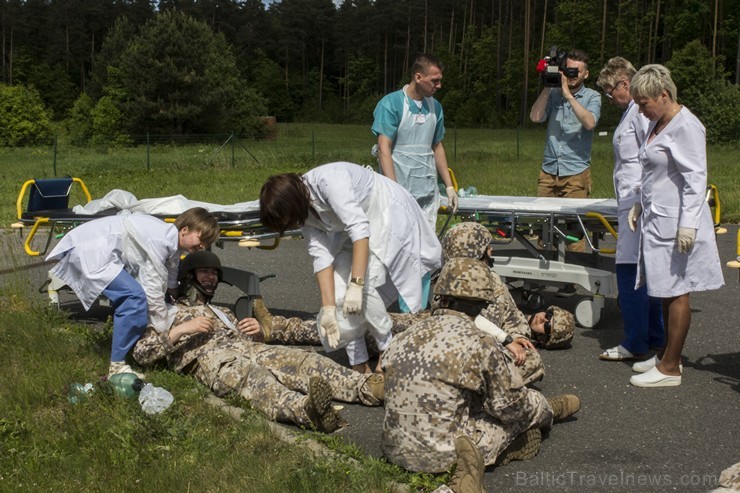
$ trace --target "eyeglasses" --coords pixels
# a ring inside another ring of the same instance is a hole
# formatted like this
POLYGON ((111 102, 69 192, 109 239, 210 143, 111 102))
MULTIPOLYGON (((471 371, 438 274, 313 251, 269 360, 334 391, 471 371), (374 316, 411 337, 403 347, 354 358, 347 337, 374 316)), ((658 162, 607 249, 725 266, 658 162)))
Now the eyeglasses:
POLYGON ((617 82, 611 90, 612 91, 605 91, 605 95, 610 99, 613 99, 612 93, 619 87, 620 83, 621 85, 624 81, 625 80, 621 80, 617 82))

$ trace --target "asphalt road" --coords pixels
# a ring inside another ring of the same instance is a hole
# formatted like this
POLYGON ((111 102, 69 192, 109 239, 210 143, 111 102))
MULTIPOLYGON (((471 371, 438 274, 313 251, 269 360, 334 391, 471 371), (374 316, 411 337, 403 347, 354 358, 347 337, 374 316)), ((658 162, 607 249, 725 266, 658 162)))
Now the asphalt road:
MULTIPOLYGON (((596 357, 602 350, 617 345, 621 340, 622 322, 615 298, 607 299, 600 323, 593 329, 577 328, 572 349, 542 352, 547 376, 535 387, 548 396, 564 393, 575 393, 582 399, 582 410, 572 420, 555 426, 543 442, 540 453, 532 460, 486 470, 485 485, 488 491, 505 492, 553 491, 572 492, 619 491, 707 491, 716 486, 720 471, 740 460, 740 368, 739 345, 740 284, 737 270, 724 267, 725 286, 718 291, 691 294, 692 324, 683 354, 683 383, 680 387, 649 389, 633 387, 628 382, 632 374, 629 362, 603 362, 596 357)), ((234 242, 215 250, 225 265, 251 270, 261 275, 276 274, 276 278, 263 281, 261 289, 268 306, 277 314, 311 317, 319 310, 319 297, 308 256, 302 240, 286 240, 274 251, 238 248, 234 242)), ((338 433, 373 456, 381 457, 380 443, 383 409, 347 404, 341 414, 350 424, 338 433)), ((12 259, 0 273, 0 284, 18 279, 18 272, 38 284, 45 273, 38 260, 11 254, 12 259)), ((738 226, 729 224, 727 234, 717 236, 722 263, 734 259, 738 226)), ((581 296, 565 299, 557 298, 550 292, 545 294, 546 305, 556 304, 572 310, 581 296)), ((23 251, 17 236, 2 236, 5 259, 12 252, 23 251)), ((217 302, 231 303, 240 295, 236 288, 224 287, 219 290, 217 302)), ((327 355, 346 364, 342 350, 327 355)))

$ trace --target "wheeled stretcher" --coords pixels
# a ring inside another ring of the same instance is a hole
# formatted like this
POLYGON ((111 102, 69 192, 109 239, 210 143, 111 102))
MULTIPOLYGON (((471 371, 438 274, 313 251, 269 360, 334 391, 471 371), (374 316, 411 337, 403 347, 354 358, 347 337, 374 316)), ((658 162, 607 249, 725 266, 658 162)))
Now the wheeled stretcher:
MULTIPOLYGON (((539 309, 545 304, 540 291, 548 287, 579 286, 591 294, 577 303, 575 313, 577 324, 587 328, 594 327, 600 320, 606 296, 616 295, 615 265, 613 256, 616 247, 618 214, 616 199, 585 199, 478 195, 459 199, 457 214, 463 220, 476 221, 486 226, 494 237, 493 265, 492 269, 509 282, 513 280, 521 282, 523 298, 532 309, 539 309), (568 251, 568 245, 578 242, 581 238, 588 247, 586 254, 568 251)), ((707 200, 713 212, 715 227, 719 228, 720 206, 718 191, 713 184, 707 188, 707 200)), ((444 198, 442 212, 448 212, 444 198)))
POLYGON ((521 281, 523 297, 532 309, 540 309, 544 303, 541 292, 544 288, 578 285, 591 294, 577 303, 575 313, 576 321, 583 327, 592 328, 599 322, 606 297, 616 294, 613 253, 617 234, 617 203, 615 199, 577 199, 478 195, 459 199, 457 214, 463 220, 476 221, 486 226, 494 237, 493 270, 509 282, 521 281), (582 236, 591 253, 575 253, 567 251, 567 245, 578 242, 582 236))

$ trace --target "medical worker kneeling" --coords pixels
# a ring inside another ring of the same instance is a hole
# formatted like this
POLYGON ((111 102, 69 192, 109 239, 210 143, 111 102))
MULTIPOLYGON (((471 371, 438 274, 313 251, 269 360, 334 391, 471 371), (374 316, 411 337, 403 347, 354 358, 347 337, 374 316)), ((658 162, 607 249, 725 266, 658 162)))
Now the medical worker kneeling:
POLYGON ((363 335, 368 330, 382 353, 390 344, 392 322, 386 309, 400 294, 414 313, 421 309, 422 277, 441 266, 441 247, 434 231, 411 195, 397 183, 367 168, 347 162, 336 162, 317 167, 302 176, 293 173, 271 176, 260 191, 260 218, 265 226, 281 233, 300 227, 307 243, 320 291, 322 307, 317 322, 321 342, 328 351, 345 345, 350 363, 358 371, 369 372, 368 355, 363 335))

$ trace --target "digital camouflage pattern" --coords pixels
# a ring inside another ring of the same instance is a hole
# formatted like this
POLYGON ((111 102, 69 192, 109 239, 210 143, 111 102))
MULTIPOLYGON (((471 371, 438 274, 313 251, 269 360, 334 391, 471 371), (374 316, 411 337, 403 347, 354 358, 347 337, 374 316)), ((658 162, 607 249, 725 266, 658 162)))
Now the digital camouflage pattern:
POLYGON ((384 355, 383 364, 386 379, 385 414, 382 437, 383 452, 390 461, 411 471, 438 472, 447 470, 455 461, 454 439, 461 434, 471 437, 483 454, 485 463, 490 466, 515 437, 531 427, 546 427, 552 424, 552 410, 544 397, 539 392, 526 388, 500 344, 476 327, 469 317, 453 310, 437 309, 431 316, 396 336, 384 355))
POLYGON ((482 259, 493 239, 491 234, 486 227, 477 222, 462 222, 452 227, 444 236, 441 243, 445 262, 450 259, 455 258, 465 258, 482 259))
POLYGON ((435 301, 440 301, 435 297, 444 296, 491 303, 495 301, 493 284, 488 266, 482 261, 470 258, 451 258, 445 264, 440 273, 434 288, 435 301))
POLYGON ((550 320, 551 327, 550 332, 550 336, 545 343, 545 349, 559 349, 569 346, 574 336, 575 319, 573 314, 566 310, 556 306, 552 306, 547 309, 552 311, 552 316, 550 320))
MULTIPOLYGON (((252 406, 273 420, 289 422, 301 425, 311 425, 305 410, 310 377, 321 377, 330 385, 334 399, 347 402, 360 402, 366 405, 376 406, 381 403, 373 394, 368 384, 369 375, 360 374, 312 351, 253 342, 250 338, 227 326, 208 305, 180 299, 175 305, 178 309, 173 328, 198 316, 206 316, 214 322, 214 330, 210 332, 185 335, 173 346, 169 341, 167 333, 159 334, 150 328, 134 347, 133 356, 140 365, 147 367, 164 359, 175 372, 193 375, 199 381, 211 388, 218 397, 234 391, 249 401, 252 406)), ((237 320, 228 308, 217 307, 235 325, 237 320)))

